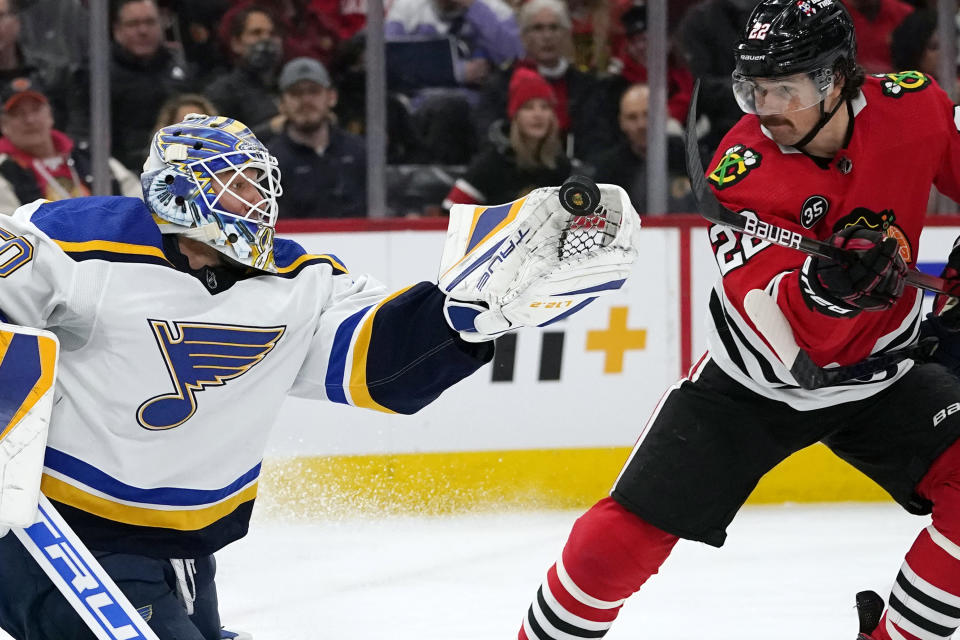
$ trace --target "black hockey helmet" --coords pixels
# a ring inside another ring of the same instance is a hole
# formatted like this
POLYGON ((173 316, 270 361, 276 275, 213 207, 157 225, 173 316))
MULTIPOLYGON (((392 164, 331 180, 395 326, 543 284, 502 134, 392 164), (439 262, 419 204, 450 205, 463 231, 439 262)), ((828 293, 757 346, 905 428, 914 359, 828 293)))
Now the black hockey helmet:
POLYGON ((832 70, 839 59, 844 59, 851 65, 855 62, 856 46, 853 23, 848 13, 839 0, 762 0, 752 12, 735 48, 735 74, 744 77, 775 77, 804 72, 813 74, 821 70, 832 70))

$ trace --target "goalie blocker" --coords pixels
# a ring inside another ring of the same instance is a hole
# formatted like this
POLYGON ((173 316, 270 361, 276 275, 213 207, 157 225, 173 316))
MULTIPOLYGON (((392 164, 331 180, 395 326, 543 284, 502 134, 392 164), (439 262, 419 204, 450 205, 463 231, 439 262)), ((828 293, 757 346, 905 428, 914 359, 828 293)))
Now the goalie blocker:
POLYGON ((624 190, 616 185, 600 184, 599 201, 589 212, 573 215, 564 206, 557 187, 536 189, 525 197, 503 205, 488 207, 456 205, 451 208, 447 236, 440 268, 439 287, 447 296, 445 311, 448 323, 467 341, 480 342, 521 327, 543 327, 568 317, 601 295, 619 289, 627 277, 638 254, 639 217, 624 190))

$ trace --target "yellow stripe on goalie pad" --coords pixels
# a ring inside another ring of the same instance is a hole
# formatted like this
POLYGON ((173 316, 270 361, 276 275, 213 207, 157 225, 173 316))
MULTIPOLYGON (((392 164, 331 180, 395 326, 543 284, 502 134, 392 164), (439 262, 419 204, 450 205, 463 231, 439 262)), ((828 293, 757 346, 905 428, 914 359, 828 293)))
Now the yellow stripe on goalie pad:
POLYGON ((29 328, 0 323, 0 444, 0 526, 23 527, 33 523, 37 515, 40 486, 50 415, 52 407, 59 343, 52 333, 29 328))
POLYGON ((37 404, 44 395, 51 392, 54 384, 59 344, 53 334, 0 323, 0 439, 5 438, 11 431, 37 404))

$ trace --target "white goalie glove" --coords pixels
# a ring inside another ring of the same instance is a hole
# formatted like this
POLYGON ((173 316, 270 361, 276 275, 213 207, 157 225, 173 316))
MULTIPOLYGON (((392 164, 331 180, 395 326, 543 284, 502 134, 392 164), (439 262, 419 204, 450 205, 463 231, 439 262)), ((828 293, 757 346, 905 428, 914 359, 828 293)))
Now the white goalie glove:
MULTIPOLYGON (((603 184, 599 186, 599 203, 587 203, 587 213, 573 215, 562 204, 557 187, 541 188, 514 202, 492 207, 454 205, 451 209, 438 286, 447 296, 445 312, 448 323, 465 341, 480 342, 521 327, 543 327, 571 315, 599 296, 620 289, 637 257, 640 220, 625 191, 616 185, 603 184)), ((583 198, 576 193, 575 204, 583 205, 583 198)))

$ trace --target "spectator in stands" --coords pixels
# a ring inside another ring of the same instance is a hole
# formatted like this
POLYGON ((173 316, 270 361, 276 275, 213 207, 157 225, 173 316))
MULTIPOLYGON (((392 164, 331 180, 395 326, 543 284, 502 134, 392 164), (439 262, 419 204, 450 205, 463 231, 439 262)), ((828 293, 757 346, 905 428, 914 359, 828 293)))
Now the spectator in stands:
POLYGON ((901 0, 844 0, 844 4, 851 16, 853 22, 857 44, 857 62, 862 65, 867 73, 886 73, 894 70, 890 55, 891 37, 893 31, 915 8, 901 0))
POLYGON ((511 8, 502 0, 394 0, 386 15, 385 34, 388 39, 412 36, 448 36, 456 40, 463 57, 457 61, 456 75, 461 84, 469 86, 479 86, 486 78, 493 67, 507 62, 522 55, 522 51, 518 27, 511 8))
MULTIPOLYGON (((170 95, 188 90, 192 81, 191 71, 181 55, 177 55, 163 44, 163 29, 156 0, 117 0, 113 8, 112 21, 113 44, 110 67, 111 78, 110 89, 112 154, 129 169, 139 172, 143 162, 143 151, 149 144, 159 107, 170 95)), ((75 91, 71 95, 71 123, 74 113, 78 114, 77 127, 72 127, 75 137, 85 140, 89 132, 89 68, 83 68, 75 91)))
MULTIPOLYGON (((621 77, 624 83, 620 88, 620 92, 630 85, 647 83, 648 77, 646 64, 647 50, 647 11, 645 5, 634 5, 622 14, 620 19, 625 35, 612 60, 609 71, 621 77)), ((680 63, 671 48, 667 61, 667 103, 669 115, 680 125, 685 121, 693 90, 693 76, 686 67, 680 63)))
POLYGON ((84 0, 16 0, 21 26, 21 43, 28 51, 40 51, 48 61, 59 67, 76 68, 82 65, 89 52, 89 40, 88 9, 84 0))
POLYGON ((274 18, 277 22, 277 31, 282 35, 283 55, 284 62, 297 57, 308 57, 317 59, 328 66, 332 61, 333 55, 340 40, 340 26, 335 13, 327 13, 324 7, 317 6, 312 0, 231 0, 234 6, 225 13, 221 22, 221 39, 228 42, 230 34, 226 30, 236 12, 258 4, 271 9, 274 18))
POLYGON ((172 96, 161 106, 154 128, 154 132, 169 125, 181 122, 189 113, 199 113, 213 116, 219 114, 213 105, 205 96, 195 93, 186 93, 172 96))
POLYGON ((891 37, 891 51, 892 71, 916 70, 932 76, 937 76, 939 63, 939 41, 937 33, 937 14, 931 10, 919 9, 906 17, 894 30, 891 37))
MULTIPOLYGON (((4 86, 0 94, 1 105, 0 118, 0 213, 10 214, 20 205, 40 198, 55 200, 90 195, 92 183, 90 154, 87 148, 77 144, 65 134, 55 129, 51 108, 47 97, 26 81, 18 80, 4 86)), ((109 164, 113 177, 112 185, 114 194, 141 197, 140 179, 111 157, 109 164)))
POLYGON ((280 170, 285 177, 283 193, 278 202, 283 218, 333 218, 366 215, 366 163, 365 146, 362 139, 339 128, 333 123, 333 108, 337 100, 337 92, 325 67, 318 61, 308 58, 297 58, 287 63, 280 74, 279 85, 281 92, 280 109, 285 121, 283 132, 268 142, 272 154, 277 158, 280 170))
POLYGON ((21 17, 16 0, 0 0, 0 83, 8 83, 18 78, 22 78, 35 85, 43 87, 49 98, 56 123, 62 129, 67 130, 69 122, 69 112, 67 101, 71 80, 70 70, 64 59, 49 55, 44 49, 28 46, 23 42, 21 17))
MULTIPOLYGON (((594 177, 597 182, 617 184, 626 190, 637 211, 645 211, 647 202, 647 135, 650 88, 643 84, 635 84, 625 91, 620 101, 618 122, 624 137, 614 147, 606 151, 593 160, 594 177)), ((668 212, 693 212, 695 208, 685 168, 683 138, 678 135, 669 135, 668 140, 668 212)))
POLYGON ((560 132, 568 154, 585 157, 604 149, 615 139, 616 103, 610 99, 611 90, 594 76, 578 69, 571 63, 567 52, 572 51, 571 34, 571 20, 564 3, 559 0, 530 0, 521 7, 518 17, 526 53, 526 57, 494 73, 486 84, 475 112, 476 129, 480 135, 485 137, 490 127, 506 114, 508 88, 513 72, 520 67, 534 70, 547 80, 556 95, 556 110, 560 132))
POLYGON ((283 46, 275 18, 266 5, 251 4, 234 13, 229 21, 229 46, 234 58, 234 68, 227 74, 220 77, 209 86, 205 93, 219 111, 247 124, 258 137, 264 137, 271 128, 271 121, 278 115, 276 79, 283 55, 283 46))
POLYGON ((463 178, 457 180, 443 204, 447 210, 454 204, 480 204, 509 202, 525 195, 535 188, 560 185, 571 173, 571 162, 562 151, 555 108, 557 98, 549 83, 533 70, 521 67, 515 71, 510 80, 507 111, 508 121, 501 127, 491 129, 499 135, 492 136, 489 144, 471 164, 463 178))
POLYGON ((517 24, 511 9, 503 0, 395 0, 386 16, 385 35, 388 40, 408 38, 412 36, 454 39, 456 52, 453 62, 454 77, 448 80, 430 77, 421 57, 405 62, 388 58, 388 71, 392 82, 389 88, 407 96, 414 131, 419 141, 419 152, 410 160, 448 164, 464 164, 474 154, 476 137, 469 129, 471 105, 476 102, 479 88, 495 66, 503 64, 522 54, 517 24), (445 81, 454 86, 440 86, 445 81))
POLYGON ((195 62, 193 69, 196 75, 196 86, 203 86, 229 70, 229 58, 217 35, 218 25, 222 24, 224 15, 231 5, 231 0, 160 0, 162 16, 166 25, 166 38, 170 46, 181 49, 186 60, 195 62))
POLYGON ((741 28, 756 4, 756 0, 704 0, 689 8, 681 21, 679 31, 682 47, 687 57, 687 65, 694 76, 701 81, 698 111, 709 120, 710 130, 701 140, 705 155, 710 158, 723 136, 743 115, 733 96, 731 75, 734 70, 734 58, 730 54, 739 38, 741 28))
POLYGON ((333 17, 336 24, 339 40, 344 41, 351 38, 366 26, 366 14, 367 4, 366 0, 311 0, 310 6, 316 11, 329 17, 333 17))

